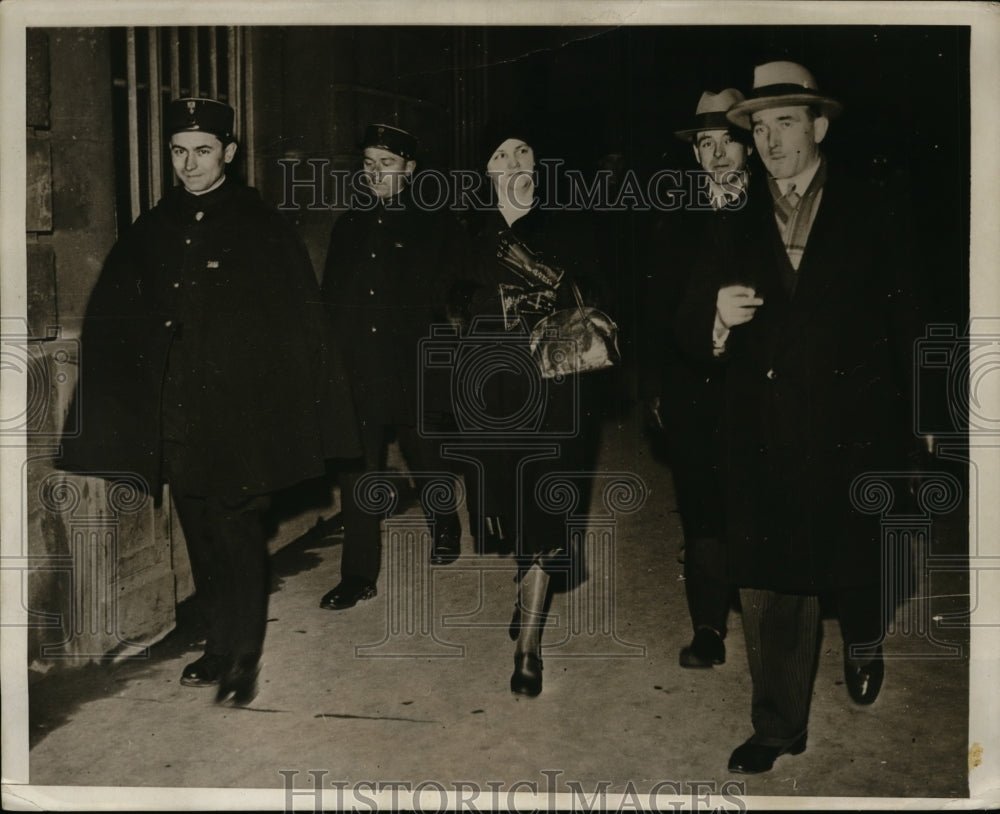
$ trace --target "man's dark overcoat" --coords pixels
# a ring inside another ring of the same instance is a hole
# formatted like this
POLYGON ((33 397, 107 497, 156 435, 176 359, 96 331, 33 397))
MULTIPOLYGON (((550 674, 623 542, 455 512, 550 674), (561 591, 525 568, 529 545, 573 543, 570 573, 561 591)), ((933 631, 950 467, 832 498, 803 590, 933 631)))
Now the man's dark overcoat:
MULTIPOLYGON (((662 214, 653 225, 643 257, 645 280, 642 305, 643 325, 640 353, 640 392, 644 398, 659 397, 664 436, 686 540, 720 536, 723 522, 722 497, 719 490, 718 435, 725 369, 713 359, 693 355, 675 339, 674 318, 695 275, 710 275, 714 283, 718 270, 705 264, 704 257, 712 253, 720 236, 738 228, 738 221, 745 217, 747 192, 721 210, 715 210, 703 199, 680 210, 662 214)), ((692 177, 704 176, 703 171, 696 171, 692 177)))
POLYGON ((853 181, 831 169, 798 272, 792 269, 777 229, 771 195, 763 188, 750 201, 739 228, 720 238, 713 255, 705 259, 713 273, 695 279, 702 281, 690 290, 675 321, 678 337, 691 351, 709 357, 718 286, 738 283, 753 286, 764 302, 750 322, 733 329, 720 362, 728 365, 723 408, 725 489, 731 576, 738 585, 808 595, 842 587, 875 586, 882 579, 879 517, 864 511, 864 499, 850 490, 853 480, 863 473, 898 469, 912 440, 909 404, 912 342, 917 333, 918 305, 908 253, 910 241, 899 215, 871 185, 853 181), (788 282, 797 281, 791 295, 788 282))
POLYGON ((228 180, 215 190, 197 197, 177 186, 124 233, 111 252, 90 299, 82 334, 81 367, 76 399, 83 419, 78 437, 65 437, 63 467, 77 470, 139 473, 159 495, 164 416, 170 416, 171 434, 182 434, 186 452, 186 485, 202 493, 231 499, 270 492, 324 473, 324 459, 360 455, 356 420, 308 254, 291 226, 262 201, 257 191, 228 180))

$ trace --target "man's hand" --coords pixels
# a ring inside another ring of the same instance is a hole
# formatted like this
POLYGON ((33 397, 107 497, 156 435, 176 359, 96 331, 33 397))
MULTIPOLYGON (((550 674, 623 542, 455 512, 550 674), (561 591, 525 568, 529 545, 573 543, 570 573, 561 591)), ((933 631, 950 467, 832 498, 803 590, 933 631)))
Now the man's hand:
POLYGON ((763 304, 763 299, 757 297, 754 289, 746 286, 738 285, 722 287, 717 294, 717 321, 727 331, 733 327, 748 322, 754 317, 757 307, 763 304))

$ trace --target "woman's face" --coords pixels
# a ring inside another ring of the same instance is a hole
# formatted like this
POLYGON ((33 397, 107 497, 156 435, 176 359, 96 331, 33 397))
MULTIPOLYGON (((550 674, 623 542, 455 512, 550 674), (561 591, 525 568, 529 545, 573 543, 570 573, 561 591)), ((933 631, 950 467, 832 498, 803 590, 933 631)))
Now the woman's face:
POLYGON ((502 199, 513 201, 532 197, 534 188, 533 174, 535 163, 533 149, 521 139, 511 138, 506 140, 498 146, 487 163, 487 172, 493 180, 498 193, 502 199))

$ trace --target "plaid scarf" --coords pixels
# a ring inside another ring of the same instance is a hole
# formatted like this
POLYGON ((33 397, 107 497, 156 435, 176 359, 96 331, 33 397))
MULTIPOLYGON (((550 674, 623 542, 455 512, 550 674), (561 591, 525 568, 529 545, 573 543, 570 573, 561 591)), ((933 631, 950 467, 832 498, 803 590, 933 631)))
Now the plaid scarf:
POLYGON ((773 178, 768 177, 768 184, 774 203, 776 220, 788 257, 793 269, 798 270, 821 197, 827 175, 825 159, 821 158, 820 165, 807 189, 802 193, 796 189, 794 184, 790 185, 785 195, 781 195, 779 186, 773 178))

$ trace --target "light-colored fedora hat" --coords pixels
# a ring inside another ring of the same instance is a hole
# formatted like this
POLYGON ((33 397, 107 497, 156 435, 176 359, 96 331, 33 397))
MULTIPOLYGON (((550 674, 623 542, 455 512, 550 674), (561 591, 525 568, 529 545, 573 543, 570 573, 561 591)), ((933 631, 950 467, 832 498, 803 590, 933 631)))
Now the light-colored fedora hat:
POLYGON ((742 116, 740 122, 734 122, 727 118, 727 113, 733 106, 743 102, 745 97, 738 89, 728 88, 716 93, 707 91, 703 92, 699 100, 692 123, 686 128, 675 131, 675 135, 682 140, 691 142, 698 132, 713 130, 727 130, 735 123, 745 129, 750 129, 749 116, 742 116))
POLYGON ((818 107, 827 118, 835 118, 843 108, 840 102, 819 92, 815 78, 807 69, 797 63, 786 61, 775 61, 755 67, 753 87, 750 97, 732 107, 727 113, 728 121, 750 130, 750 113, 770 108, 805 105, 818 107))

